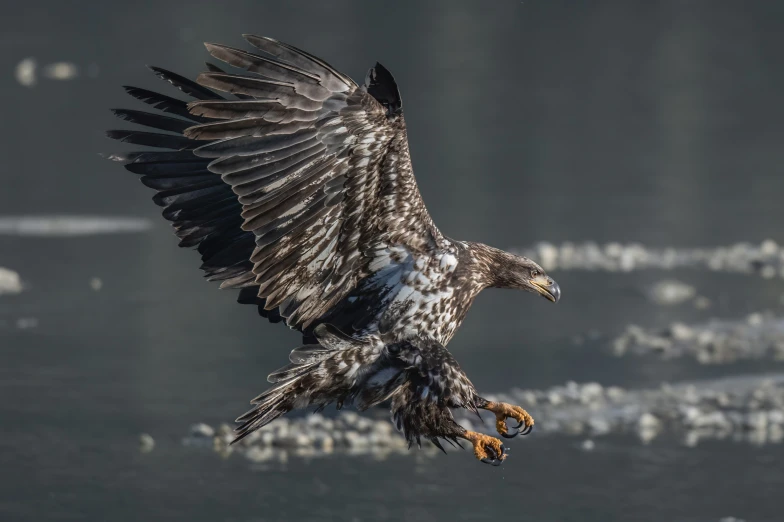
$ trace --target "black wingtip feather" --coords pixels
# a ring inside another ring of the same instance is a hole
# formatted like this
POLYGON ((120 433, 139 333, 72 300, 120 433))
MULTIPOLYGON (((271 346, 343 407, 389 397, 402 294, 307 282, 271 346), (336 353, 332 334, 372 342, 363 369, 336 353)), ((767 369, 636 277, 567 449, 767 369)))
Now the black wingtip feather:
POLYGON ((372 96, 387 109, 387 116, 393 116, 402 113, 402 101, 398 87, 392 75, 384 66, 377 62, 375 66, 368 71, 365 82, 365 86, 368 92, 372 96))
POLYGON ((193 126, 192 122, 185 121, 180 119, 136 110, 124 109, 111 109, 111 112, 117 117, 122 120, 161 130, 172 132, 180 134, 187 128, 193 126))
POLYGON ((206 100, 209 99, 225 99, 211 90, 201 85, 178 74, 172 72, 160 67, 147 65, 148 68, 160 78, 170 83, 186 94, 198 99, 206 100))
POLYGON ((141 131, 125 130, 110 130, 105 132, 108 138, 123 142, 139 145, 178 150, 184 150, 193 148, 198 144, 182 136, 168 134, 154 133, 141 131))
POLYGON ((205 62, 205 64, 209 72, 225 72, 217 66, 213 64, 210 62, 205 62))

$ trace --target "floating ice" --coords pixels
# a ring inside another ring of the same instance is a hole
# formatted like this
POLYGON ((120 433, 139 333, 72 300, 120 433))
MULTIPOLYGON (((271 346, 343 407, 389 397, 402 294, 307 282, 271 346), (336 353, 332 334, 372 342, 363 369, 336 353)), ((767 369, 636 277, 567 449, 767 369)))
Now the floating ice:
POLYGON ((721 379, 662 385, 659 389, 627 390, 615 387, 603 387, 596 383, 577 384, 573 382, 546 390, 516 390, 488 398, 522 405, 534 416, 538 433, 555 433, 594 437, 612 433, 635 433, 644 444, 665 432, 681 436, 687 447, 705 439, 726 439, 756 443, 784 443, 784 374, 771 375, 730 377, 721 379))
MULTIPOLYGON (((40 76, 48 79, 61 81, 74 79, 79 76, 79 68, 75 63, 65 61, 47 64, 40 68, 40 76)), ((20 60, 15 69, 15 79, 22 85, 28 87, 33 87, 38 82, 39 68, 35 59, 31 57, 20 60)), ((98 65, 93 63, 87 67, 87 75, 92 78, 97 77, 99 73, 98 65)))
POLYGON ((140 450, 143 453, 148 453, 153 450, 155 446, 155 442, 154 438, 150 435, 146 433, 142 433, 139 438, 140 450))
POLYGON ((32 58, 26 58, 20 61, 15 70, 15 78, 23 86, 31 87, 36 84, 36 61, 32 58))
POLYGON ((90 279, 89 284, 90 288, 95 291, 100 291, 100 290, 103 286, 103 282, 100 278, 96 277, 94 277, 90 279))
POLYGON ((77 236, 101 234, 127 233, 140 232, 150 229, 152 225, 149 220, 140 218, 101 216, 5 216, 0 218, 0 235, 29 236, 77 236))
POLYGON ((70 62, 55 62, 57 63, 48 64, 42 68, 42 72, 43 76, 55 80, 67 80, 72 79, 78 76, 79 71, 76 65, 70 62))
POLYGON ((707 322, 690 325, 677 322, 663 329, 645 329, 635 325, 628 326, 624 332, 612 342, 613 352, 619 356, 629 353, 640 355, 652 353, 668 359, 689 356, 704 364, 723 364, 743 360, 767 358, 784 361, 784 318, 775 316, 769 313, 754 313, 743 319, 713 319, 707 322))
POLYGON ((543 242, 528 248, 512 249, 515 253, 532 258, 541 264, 547 270, 598 270, 626 272, 647 269, 706 268, 713 271, 747 273, 755 273, 767 278, 784 277, 784 248, 770 239, 759 244, 743 243, 713 248, 677 248, 673 247, 653 248, 634 243, 630 244, 610 243, 603 245, 594 242, 576 243, 566 242, 560 245, 543 242))
MULTIPOLYGON (((592 383, 579 384, 574 382, 544 390, 515 390, 486 398, 521 405, 536 418, 535 436, 562 434, 580 437, 583 441, 580 447, 588 452, 596 447, 594 438, 610 434, 635 434, 644 445, 664 433, 679 436, 688 448, 706 439, 724 439, 757 444, 784 442, 784 374, 762 376, 738 376, 715 380, 662 385, 659 389, 629 390, 592 383)), ((216 429, 204 424, 194 425, 183 443, 188 446, 210 448, 223 455, 238 452, 254 462, 286 460, 289 454, 304 457, 321 457, 337 452, 352 455, 372 455, 379 459, 394 454, 423 454, 417 451, 409 451, 403 437, 395 431, 388 419, 388 412, 376 407, 362 415, 352 412, 341 412, 334 418, 318 414, 297 418, 281 418, 251 434, 232 447, 233 429, 225 424, 216 429)), ((464 427, 494 435, 494 422, 478 423, 467 411, 455 411, 457 421, 464 427)), ((438 453, 432 445, 423 442, 424 456, 438 453)))
POLYGON ((675 305, 689 300, 695 297, 696 291, 694 287, 685 283, 675 280, 662 280, 653 285, 649 292, 649 296, 651 300, 658 304, 665 305, 675 305))
POLYGON ((17 294, 23 290, 23 286, 19 274, 12 270, 6 268, 0 267, 0 295, 17 294))

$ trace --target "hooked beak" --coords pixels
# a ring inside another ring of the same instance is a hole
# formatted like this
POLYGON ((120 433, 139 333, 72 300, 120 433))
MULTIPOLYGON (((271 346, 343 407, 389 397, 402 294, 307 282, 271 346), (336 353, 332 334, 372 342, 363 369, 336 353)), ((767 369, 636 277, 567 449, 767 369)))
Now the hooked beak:
POLYGON ((559 285, 554 280, 548 276, 541 275, 529 280, 529 282, 534 289, 541 295, 554 303, 559 300, 561 293, 559 285))

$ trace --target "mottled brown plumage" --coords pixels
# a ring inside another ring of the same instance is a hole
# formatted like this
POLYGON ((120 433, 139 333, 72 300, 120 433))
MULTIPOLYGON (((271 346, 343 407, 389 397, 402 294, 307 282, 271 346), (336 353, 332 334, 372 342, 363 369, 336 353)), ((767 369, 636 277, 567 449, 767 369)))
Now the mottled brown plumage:
POLYGON ((354 401, 362 408, 391 398, 397 424, 410 440, 423 436, 432 440, 462 436, 448 413, 448 407, 482 408, 483 403, 444 346, 450 341, 479 291, 489 287, 526 289, 556 301, 561 291, 536 263, 481 244, 451 240, 440 233, 427 212, 414 179, 400 95, 391 74, 377 63, 362 86, 308 53, 266 37, 246 36, 256 53, 216 44, 206 44, 210 55, 234 68, 230 73, 213 64, 193 82, 161 68, 151 69, 193 99, 187 102, 131 86, 126 91, 165 114, 116 109, 116 116, 157 131, 109 131, 109 136, 129 143, 171 150, 134 152, 112 155, 157 192, 154 201, 164 208, 163 216, 172 222, 182 246, 199 248, 207 278, 240 291, 239 302, 259 305, 260 315, 302 331, 309 348, 298 351, 319 360, 307 366, 292 358, 292 368, 272 376, 278 385, 260 397, 257 407, 241 419, 240 437, 298 406, 354 401), (336 350, 318 343, 328 333, 353 348, 336 350), (417 397, 425 388, 436 400, 417 397), (380 375, 396 377, 380 382, 380 375))

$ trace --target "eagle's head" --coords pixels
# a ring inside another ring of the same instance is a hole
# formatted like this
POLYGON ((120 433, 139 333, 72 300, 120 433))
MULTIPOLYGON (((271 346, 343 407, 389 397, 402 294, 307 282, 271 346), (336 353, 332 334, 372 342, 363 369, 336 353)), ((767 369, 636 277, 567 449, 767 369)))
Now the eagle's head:
POLYGON ((545 272, 543 268, 533 261, 527 258, 521 257, 518 263, 519 269, 515 274, 513 281, 515 287, 534 293, 538 294, 553 302, 557 302, 559 300, 561 293, 559 285, 549 276, 545 272))
POLYGON ((484 287, 520 289, 540 295, 553 302, 557 302, 560 298, 561 293, 559 285, 548 275, 542 267, 529 258, 513 254, 479 243, 471 243, 470 245, 477 275, 482 281, 484 287))

